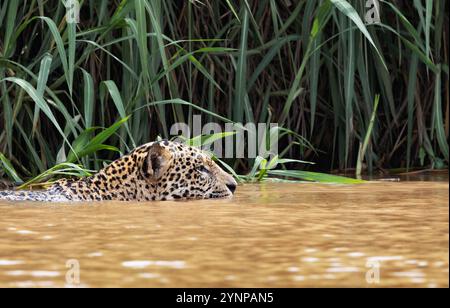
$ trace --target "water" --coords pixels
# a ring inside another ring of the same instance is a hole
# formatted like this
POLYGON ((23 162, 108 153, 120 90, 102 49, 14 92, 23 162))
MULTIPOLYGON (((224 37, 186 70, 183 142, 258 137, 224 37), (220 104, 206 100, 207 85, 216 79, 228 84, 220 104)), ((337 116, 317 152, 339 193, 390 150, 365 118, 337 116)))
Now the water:
POLYGON ((415 287, 448 287, 449 251, 449 182, 389 182, 350 186, 307 184, 273 184, 240 186, 234 200, 211 200, 187 202, 123 203, 106 203, 93 205, 21 204, 1 203, 0 208, 0 287, 59 287, 70 286, 93 287, 296 287, 310 286, 415 287))

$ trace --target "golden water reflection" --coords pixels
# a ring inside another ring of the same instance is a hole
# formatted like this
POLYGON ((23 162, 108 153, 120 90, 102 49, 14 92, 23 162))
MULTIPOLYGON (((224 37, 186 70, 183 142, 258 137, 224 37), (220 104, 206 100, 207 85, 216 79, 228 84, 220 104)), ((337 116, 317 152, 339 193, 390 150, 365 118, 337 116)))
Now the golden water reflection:
POLYGON ((288 287, 321 286, 403 287, 407 286, 428 287, 448 287, 449 251, 449 182, 401 182, 397 183, 374 183, 352 186, 305 184, 272 184, 240 186, 234 200, 210 200, 189 202, 111 203, 74 205, 21 203, 0 203, 0 287, 54 287, 73 286, 67 283, 67 271, 73 269, 70 262, 77 262, 80 268, 80 287, 288 287))

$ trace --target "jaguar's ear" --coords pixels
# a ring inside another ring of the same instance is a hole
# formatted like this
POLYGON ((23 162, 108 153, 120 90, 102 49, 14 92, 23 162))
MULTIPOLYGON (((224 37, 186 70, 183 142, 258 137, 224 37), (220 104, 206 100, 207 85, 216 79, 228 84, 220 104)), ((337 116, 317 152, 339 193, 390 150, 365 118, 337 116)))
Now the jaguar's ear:
POLYGON ((153 182, 158 181, 161 177, 167 170, 169 168, 172 157, 171 152, 159 144, 155 143, 149 148, 147 156, 144 161, 142 165, 142 169, 141 171, 143 176, 148 180, 153 182))

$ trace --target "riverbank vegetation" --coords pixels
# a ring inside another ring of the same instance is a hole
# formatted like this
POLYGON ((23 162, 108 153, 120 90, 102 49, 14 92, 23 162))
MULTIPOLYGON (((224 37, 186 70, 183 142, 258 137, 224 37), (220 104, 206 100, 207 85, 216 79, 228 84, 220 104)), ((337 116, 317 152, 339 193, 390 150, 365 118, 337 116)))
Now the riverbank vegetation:
MULTIPOLYGON (((220 1, 198 0, 173 1, 149 0, 80 1, 80 23, 67 23, 64 1, 54 0, 14 1, 7 0, 0 3, 0 167, 0 175, 18 183, 28 180, 45 180, 54 175, 83 176, 137 145, 160 138, 168 138, 171 125, 178 122, 192 123, 192 115, 201 114, 205 121, 244 123, 278 123, 280 127, 279 151, 282 169, 328 172, 335 170, 355 170, 368 173, 394 168, 404 171, 420 168, 443 169, 448 163, 449 99, 448 76, 448 1, 380 1, 380 21, 368 23, 366 1, 323 0, 319 1, 229 0, 220 1), (299 164, 299 160, 312 162, 316 164, 299 164)), ((267 169, 270 162, 262 158, 225 160, 225 164, 248 180, 287 175, 299 179, 320 180, 320 174, 267 169)))

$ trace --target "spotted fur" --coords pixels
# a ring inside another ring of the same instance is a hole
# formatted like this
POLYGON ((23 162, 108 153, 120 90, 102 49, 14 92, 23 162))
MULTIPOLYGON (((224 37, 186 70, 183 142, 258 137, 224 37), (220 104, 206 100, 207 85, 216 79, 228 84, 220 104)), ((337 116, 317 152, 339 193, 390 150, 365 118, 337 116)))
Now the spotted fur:
POLYGON ((57 181, 48 190, 40 192, 20 191, 0 191, 0 200, 23 201, 54 201, 58 202, 73 201, 103 201, 107 200, 126 201, 153 201, 219 198, 227 198, 233 195, 237 184, 233 177, 222 170, 207 154, 196 148, 177 143, 166 141, 144 144, 130 153, 115 161, 91 177, 75 180, 65 179, 57 181))

